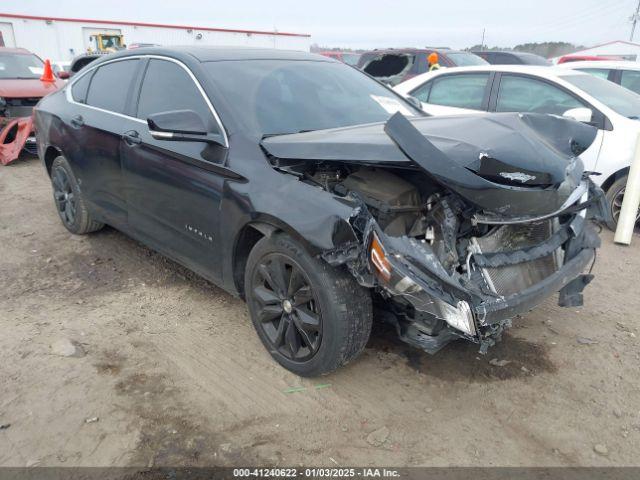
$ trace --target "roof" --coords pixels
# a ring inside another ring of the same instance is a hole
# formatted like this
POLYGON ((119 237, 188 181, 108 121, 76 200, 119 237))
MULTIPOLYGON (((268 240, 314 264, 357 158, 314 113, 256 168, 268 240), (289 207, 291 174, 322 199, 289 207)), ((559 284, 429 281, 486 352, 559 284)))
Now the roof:
POLYGON ((300 60, 330 62, 336 62, 332 59, 321 55, 299 51, 252 47, 226 46, 174 46, 170 47, 145 47, 128 50, 123 50, 112 54, 100 56, 107 60, 129 56, 152 55, 161 55, 178 57, 189 56, 201 62, 237 60, 300 60))
POLYGON ((436 47, 432 48, 428 47, 426 48, 398 48, 376 49, 363 52, 363 55, 368 54, 383 54, 406 53, 424 53, 436 51, 437 52, 445 55, 449 53, 459 53, 464 51, 440 47, 441 48, 436 47))
POLYGON ((18 48, 0 47, 0 53, 17 54, 31 54, 31 52, 26 49, 22 48, 18 48))
POLYGON ((124 21, 108 20, 55 17, 51 17, 4 13, 0 13, 0 17, 33 20, 86 23, 133 26, 136 27, 150 27, 190 30, 222 32, 235 33, 243 33, 249 35, 255 34, 258 35, 271 35, 284 36, 303 37, 310 38, 310 34, 284 32, 255 30, 233 29, 209 27, 152 23, 124 21))
POLYGON ((591 68, 608 69, 617 69, 640 70, 640 62, 618 60, 620 61, 580 61, 563 63, 558 65, 558 67, 566 69, 591 68))
POLYGON ((524 73, 528 73, 541 76, 567 75, 566 69, 558 66, 519 65, 489 65, 483 65, 463 67, 444 68, 436 71, 438 73, 469 71, 490 71, 501 72, 524 73))

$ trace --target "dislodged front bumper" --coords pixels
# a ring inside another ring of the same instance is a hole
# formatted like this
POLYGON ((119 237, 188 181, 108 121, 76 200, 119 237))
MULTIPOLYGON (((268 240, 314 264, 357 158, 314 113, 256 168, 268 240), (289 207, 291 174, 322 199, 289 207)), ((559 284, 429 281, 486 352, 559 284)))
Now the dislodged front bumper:
MULTIPOLYGON (((583 273, 593 264, 600 241, 593 224, 587 219, 587 206, 576 205, 566 213, 564 224, 549 219, 533 225, 555 222, 557 228, 541 241, 525 248, 484 255, 478 251, 477 263, 470 254, 468 275, 456 277, 448 274, 427 245, 414 239, 388 237, 374 228, 370 236, 383 244, 389 273, 385 279, 378 276, 378 282, 389 301, 404 312, 409 321, 402 328, 398 322, 399 332, 402 339, 433 354, 452 339, 462 337, 480 343, 482 351, 492 344, 512 318, 529 311, 555 293, 560 292, 559 305, 564 306, 582 306, 582 290, 593 279, 592 275, 583 273), (496 287, 483 283, 489 270, 507 269, 514 285, 496 287), (446 328, 434 328, 431 320, 442 320, 446 328), (529 280, 519 285, 519 276, 529 280)), ((600 211, 602 193, 591 188, 596 197, 593 203, 600 211)), ((524 228, 513 228, 521 236, 524 228)), ((373 264, 372 269, 380 269, 373 264)))
POLYGON ((0 164, 5 165, 17 159, 25 146, 30 151, 35 151, 35 137, 33 137, 33 121, 32 117, 24 117, 22 118, 0 119, 0 164))

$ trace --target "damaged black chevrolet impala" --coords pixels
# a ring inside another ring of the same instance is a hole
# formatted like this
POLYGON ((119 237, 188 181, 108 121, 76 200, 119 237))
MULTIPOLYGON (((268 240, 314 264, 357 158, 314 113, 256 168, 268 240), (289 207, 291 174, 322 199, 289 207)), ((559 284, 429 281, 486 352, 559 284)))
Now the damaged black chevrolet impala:
POLYGON ((65 228, 80 235, 111 225, 246 300, 254 326, 265 347, 282 366, 304 377, 327 373, 357 356, 367 343, 374 315, 393 324, 400 339, 433 354, 455 338, 476 342, 483 353, 496 342, 511 320, 558 292, 560 306, 579 306, 600 241, 592 223, 603 215, 602 192, 592 184, 579 156, 595 138, 595 128, 571 120, 536 114, 492 114, 430 118, 390 90, 349 66, 313 54, 259 49, 189 47, 140 49, 103 57, 78 74, 63 90, 47 97, 37 106, 35 116, 39 154, 52 181, 55 204, 65 228))

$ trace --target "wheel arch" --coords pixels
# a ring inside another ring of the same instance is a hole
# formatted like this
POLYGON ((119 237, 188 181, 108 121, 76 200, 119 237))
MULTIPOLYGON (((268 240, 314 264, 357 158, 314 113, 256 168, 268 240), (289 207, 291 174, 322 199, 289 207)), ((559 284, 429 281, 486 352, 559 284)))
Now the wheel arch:
POLYGON ((49 145, 46 149, 44 155, 43 161, 45 165, 48 175, 51 176, 52 165, 55 159, 59 156, 64 156, 62 152, 57 146, 49 145))
POLYGON ((301 243, 310 255, 316 255, 319 250, 315 247, 297 231, 290 226, 274 218, 264 218, 259 220, 247 223, 239 229, 234 241, 233 248, 232 266, 233 284, 237 292, 244 298, 244 275, 248 257, 251 251, 254 247, 262 238, 269 237, 278 233, 284 233, 301 243))
POLYGON ((603 191, 607 192, 612 185, 616 181, 620 178, 628 174, 631 168, 627 166, 610 175, 602 184, 601 187, 603 191))

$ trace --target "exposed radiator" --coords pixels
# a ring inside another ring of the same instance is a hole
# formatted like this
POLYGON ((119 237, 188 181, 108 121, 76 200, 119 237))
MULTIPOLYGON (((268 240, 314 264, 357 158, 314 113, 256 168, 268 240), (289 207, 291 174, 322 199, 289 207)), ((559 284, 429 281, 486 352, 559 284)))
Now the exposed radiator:
MULTIPOLYGON (((547 256, 523 263, 494 268, 483 268, 482 272, 489 286, 495 293, 505 296, 519 292, 543 280, 555 272, 559 267, 559 251, 547 256)), ((553 234, 555 220, 546 220, 541 222, 512 225, 503 225, 484 237, 475 238, 476 247, 479 253, 489 253, 511 251, 534 246, 545 241, 553 234)))

